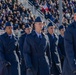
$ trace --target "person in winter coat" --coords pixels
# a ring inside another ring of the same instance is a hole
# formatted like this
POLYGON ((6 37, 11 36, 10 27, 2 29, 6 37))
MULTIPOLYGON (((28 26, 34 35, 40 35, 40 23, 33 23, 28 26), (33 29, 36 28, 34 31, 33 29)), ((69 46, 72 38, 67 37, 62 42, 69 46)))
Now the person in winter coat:
POLYGON ((42 33, 43 24, 41 18, 39 17, 38 16, 35 20, 34 29, 30 34, 26 36, 26 38, 24 42, 24 45, 23 50, 25 51, 23 51, 25 63, 27 70, 27 75, 50 75, 51 60, 51 56, 49 43, 48 38, 46 35, 42 33), (46 55, 48 57, 49 61, 49 63, 46 59, 46 55))
POLYGON ((65 50, 66 56, 64 61, 63 70, 63 71, 62 75, 76 75, 76 12, 74 15, 74 22, 71 23, 68 27, 65 32, 64 39, 65 50))
POLYGON ((60 59, 58 49, 58 37, 54 32, 54 27, 52 23, 50 22, 47 27, 48 31, 47 36, 48 34, 50 45, 50 49, 52 60, 51 74, 54 75, 60 75, 62 72, 60 59))
POLYGON ((20 52, 18 46, 18 42, 17 38, 13 35, 12 30, 12 26, 10 22, 7 22, 5 26, 5 33, 0 36, 0 75, 21 75, 20 72, 20 61, 21 57, 20 52))

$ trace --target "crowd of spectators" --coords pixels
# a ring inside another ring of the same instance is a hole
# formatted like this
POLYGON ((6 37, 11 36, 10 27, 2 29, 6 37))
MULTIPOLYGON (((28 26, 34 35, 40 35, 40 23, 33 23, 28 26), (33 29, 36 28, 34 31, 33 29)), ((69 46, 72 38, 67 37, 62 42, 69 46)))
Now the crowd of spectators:
MULTIPOLYGON (((33 26, 35 18, 35 15, 33 15, 30 9, 23 6, 24 5, 17 0, 13 2, 12 2, 13 0, 3 0, 5 1, 1 0, 0 1, 0 29, 3 30, 4 30, 5 24, 8 20, 9 21, 13 24, 13 29, 16 30, 18 29, 19 31, 20 29, 23 30, 24 28, 24 27, 26 24, 27 23, 32 26, 33 26)), ((49 19, 55 23, 55 25, 57 25, 58 27, 59 23, 59 13, 60 15, 59 8, 59 0, 29 0, 36 8, 37 9, 41 10, 42 14, 43 12, 46 19, 49 19)), ((74 11, 72 10, 76 10, 76 0, 62 0, 62 7, 63 11, 62 16, 63 14, 62 24, 66 27, 67 27, 69 23, 73 20, 73 15, 74 11)))
POLYGON ((8 20, 9 21, 12 23, 13 27, 14 30, 18 29, 22 29, 23 31, 25 24, 26 26, 26 22, 27 23, 32 26, 35 19, 35 16, 34 16, 29 8, 26 8, 22 5, 23 4, 18 1, 11 2, 13 1, 11 0, 3 0, 5 1, 1 0, 0 1, 0 30, 4 30, 5 26, 5 24, 8 20))
MULTIPOLYGON (((59 13, 60 15, 59 8, 59 2, 61 1, 57 0, 28 0, 32 2, 30 3, 33 3, 37 9, 40 9, 44 14, 46 19, 49 19, 53 21, 54 23, 59 24, 59 13)), ((76 0, 62 0, 62 8, 63 14, 62 12, 63 18, 62 23, 65 27, 66 26, 71 22, 73 17, 73 12, 74 14, 73 10, 76 10, 76 0)))

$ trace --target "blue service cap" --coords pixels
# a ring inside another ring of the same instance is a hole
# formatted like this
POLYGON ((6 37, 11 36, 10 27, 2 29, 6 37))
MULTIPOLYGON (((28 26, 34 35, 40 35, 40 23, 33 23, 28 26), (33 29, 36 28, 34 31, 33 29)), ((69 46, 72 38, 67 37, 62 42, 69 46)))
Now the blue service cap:
POLYGON ((54 26, 52 22, 50 22, 47 26, 47 28, 51 26, 54 26))
POLYGON ((5 27, 5 29, 8 25, 9 26, 13 27, 11 23, 12 22, 6 22, 5 27))
POLYGON ((59 30, 63 29, 64 27, 62 24, 60 27, 59 25, 59 30))
POLYGON ((35 20, 35 22, 42 22, 42 19, 39 17, 38 16, 35 20))
POLYGON ((26 25, 25 23, 25 29, 28 28, 32 27, 27 23, 26 25))

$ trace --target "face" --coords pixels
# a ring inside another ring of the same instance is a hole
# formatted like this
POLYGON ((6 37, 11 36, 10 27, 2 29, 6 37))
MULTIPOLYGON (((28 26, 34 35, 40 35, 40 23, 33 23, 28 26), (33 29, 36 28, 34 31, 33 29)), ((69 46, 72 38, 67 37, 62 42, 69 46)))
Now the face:
POLYGON ((35 30, 40 31, 41 31, 43 27, 43 23, 41 22, 36 22, 35 25, 35 30))
POLYGON ((64 28, 60 30, 60 34, 64 35, 65 29, 66 28, 64 28))
POLYGON ((8 19, 11 19, 11 17, 8 17, 8 19))
POLYGON ((30 34, 31 32, 31 28, 26 28, 25 31, 25 33, 30 34))
POLYGON ((76 22, 76 12, 74 15, 74 19, 76 22))
POLYGON ((22 25, 22 29, 25 29, 25 25, 22 25))
POLYGON ((10 26, 8 26, 5 28, 5 32, 6 30, 7 34, 11 35, 9 34, 12 34, 12 29, 14 29, 10 26))
POLYGON ((51 34, 55 33, 54 32, 54 26, 51 26, 48 28, 48 32, 51 34))

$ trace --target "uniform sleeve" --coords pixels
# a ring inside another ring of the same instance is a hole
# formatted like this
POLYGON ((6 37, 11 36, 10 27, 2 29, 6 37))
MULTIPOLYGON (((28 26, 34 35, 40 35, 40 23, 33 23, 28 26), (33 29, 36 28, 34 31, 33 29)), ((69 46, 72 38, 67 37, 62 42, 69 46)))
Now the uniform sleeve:
POLYGON ((60 73, 62 73, 61 64, 59 54, 56 46, 56 50, 55 48, 53 55, 54 61, 59 72, 60 73))
POLYGON ((26 37, 24 42, 23 51, 24 60, 25 62, 26 68, 32 68, 31 57, 30 59, 31 55, 31 49, 29 41, 29 37, 26 37))
POLYGON ((19 60, 20 64, 22 60, 21 56, 21 52, 19 48, 19 44, 17 39, 16 42, 17 40, 16 52, 18 56, 19 60))
MULTIPOLYGON (((56 49, 52 50, 52 56, 57 68, 60 74, 61 72, 62 74, 61 64, 59 55, 58 48, 58 38, 55 43, 55 48, 56 49)), ((50 49, 51 49, 51 48, 50 47, 50 49)))
POLYGON ((0 63, 5 63, 6 61, 4 55, 4 48, 3 43, 0 35, 0 63))
POLYGON ((49 60, 49 64, 52 65, 52 60, 51 56, 50 47, 49 38, 47 41, 47 49, 46 54, 49 60))
POLYGON ((65 33, 64 39, 64 43, 66 56, 68 60, 68 62, 70 65, 70 67, 72 71, 76 71, 76 60, 74 56, 74 52, 73 48, 74 50, 73 45, 73 37, 71 31, 72 30, 67 29, 65 33))
POLYGON ((23 45, 22 47, 23 43, 23 38, 21 36, 19 39, 19 49, 22 50, 23 50, 23 45))
POLYGON ((21 36, 19 39, 19 47, 21 54, 22 59, 23 57, 23 44, 24 40, 21 36))
POLYGON ((60 48, 61 44, 60 41, 61 41, 59 37, 58 44, 58 52, 61 59, 63 58, 63 55, 60 49, 62 48, 60 48))

